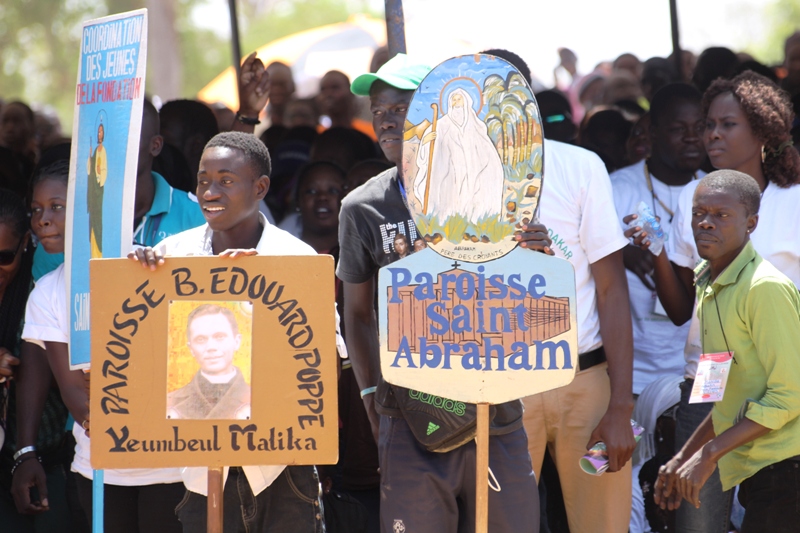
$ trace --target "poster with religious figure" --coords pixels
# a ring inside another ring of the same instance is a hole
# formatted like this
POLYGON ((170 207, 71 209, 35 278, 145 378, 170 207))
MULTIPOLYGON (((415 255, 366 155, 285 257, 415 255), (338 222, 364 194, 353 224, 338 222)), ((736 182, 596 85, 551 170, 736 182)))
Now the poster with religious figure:
POLYGON ((167 417, 173 419, 249 419, 251 411, 252 327, 253 301, 179 301, 169 302, 168 348, 167 417))
POLYGON ((439 253, 453 259, 469 261, 488 261, 508 252, 516 246, 512 236, 534 218, 542 183, 543 161, 542 129, 539 111, 532 91, 520 73, 505 60, 493 56, 479 55, 452 58, 442 63, 425 78, 416 91, 407 115, 404 134, 403 177, 409 205, 421 237, 439 253))
POLYGON ((171 257, 154 273, 127 259, 104 259, 91 261, 92 296, 91 459, 93 468, 149 468, 199 466, 310 464, 336 464, 338 453, 338 411, 333 259, 329 256, 257 256, 228 259, 213 257, 171 257))
POLYGON ((382 377, 390 384, 407 389, 409 397, 441 409, 456 402, 498 404, 566 385, 573 379, 578 360, 575 277, 569 261, 518 247, 514 237, 526 224, 534 222, 543 180, 542 128, 536 100, 523 77, 508 63, 491 55, 460 56, 441 63, 422 81, 410 104, 405 130, 402 175, 408 205, 422 246, 380 270, 378 288, 379 329, 382 377))
POLYGON ((90 358, 90 294, 89 259, 124 257, 132 245, 134 202, 143 101, 145 94, 145 73, 147 50, 147 9, 141 9, 84 22, 81 33, 73 126, 66 223, 65 264, 70 330, 70 365, 72 369, 88 367, 90 358))

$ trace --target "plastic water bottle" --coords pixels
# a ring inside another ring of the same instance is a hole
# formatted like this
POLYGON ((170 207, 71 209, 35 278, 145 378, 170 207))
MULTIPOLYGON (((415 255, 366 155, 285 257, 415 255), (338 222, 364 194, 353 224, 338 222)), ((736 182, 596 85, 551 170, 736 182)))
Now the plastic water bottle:
MULTIPOLYGON (((603 474, 609 468, 609 460, 606 445, 602 442, 598 442, 579 460, 579 464, 582 470, 589 474, 598 476, 603 474)), ((631 420, 631 424, 634 440, 638 443, 644 433, 644 428, 635 421, 631 420)))
POLYGON ((649 248, 650 252, 657 256, 661 253, 666 237, 662 227, 659 221, 650 208, 645 202, 641 201, 637 207, 637 212, 638 218, 631 221, 628 227, 640 226, 643 231, 647 233, 646 239, 650 241, 649 248))

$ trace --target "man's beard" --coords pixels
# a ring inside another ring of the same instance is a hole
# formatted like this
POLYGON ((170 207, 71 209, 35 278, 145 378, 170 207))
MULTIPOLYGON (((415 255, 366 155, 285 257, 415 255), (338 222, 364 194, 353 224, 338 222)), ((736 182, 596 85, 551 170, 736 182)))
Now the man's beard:
POLYGON ((459 126, 463 126, 465 121, 465 106, 458 106, 451 109, 449 114, 452 120, 459 126))

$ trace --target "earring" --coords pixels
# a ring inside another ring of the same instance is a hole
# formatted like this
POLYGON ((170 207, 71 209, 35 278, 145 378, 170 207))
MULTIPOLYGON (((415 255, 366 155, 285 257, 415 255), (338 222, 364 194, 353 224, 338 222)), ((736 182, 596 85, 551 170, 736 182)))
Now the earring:
POLYGON ((761 152, 761 160, 764 164, 766 157, 765 145, 762 145, 761 152))

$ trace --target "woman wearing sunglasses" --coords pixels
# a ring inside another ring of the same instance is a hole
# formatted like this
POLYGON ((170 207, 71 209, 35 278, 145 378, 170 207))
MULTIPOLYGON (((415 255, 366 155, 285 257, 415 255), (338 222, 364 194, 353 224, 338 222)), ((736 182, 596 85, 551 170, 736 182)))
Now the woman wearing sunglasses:
MULTIPOLYGON (((20 377, 19 360, 26 360, 26 368, 39 357, 48 373, 44 352, 38 347, 20 341, 21 327, 29 294, 32 288, 32 265, 34 250, 30 237, 28 213, 23 198, 7 190, 0 190, 0 380, 4 380, 2 419, 5 429, 5 441, 0 452, 0 522, 11 531, 25 533, 46 530, 69 531, 69 513, 66 501, 65 483, 66 479, 62 465, 61 455, 67 411, 56 388, 52 388, 48 393, 39 425, 38 437, 28 442, 18 438, 18 418, 26 410, 25 389, 16 378, 20 377), (24 488, 29 505, 24 515, 12 497, 12 478, 17 468, 30 466, 31 459, 40 467, 42 486, 31 494, 29 487, 24 488)), ((65 174, 62 197, 66 199, 66 178, 65 174)))
POLYGON ((19 342, 18 333, 20 322, 24 315, 24 310, 31 284, 32 250, 28 251, 28 243, 30 238, 24 201, 21 197, 7 189, 0 189, 0 380, 4 383, 13 376, 14 368, 18 363, 18 358, 13 355, 18 351, 19 342))

